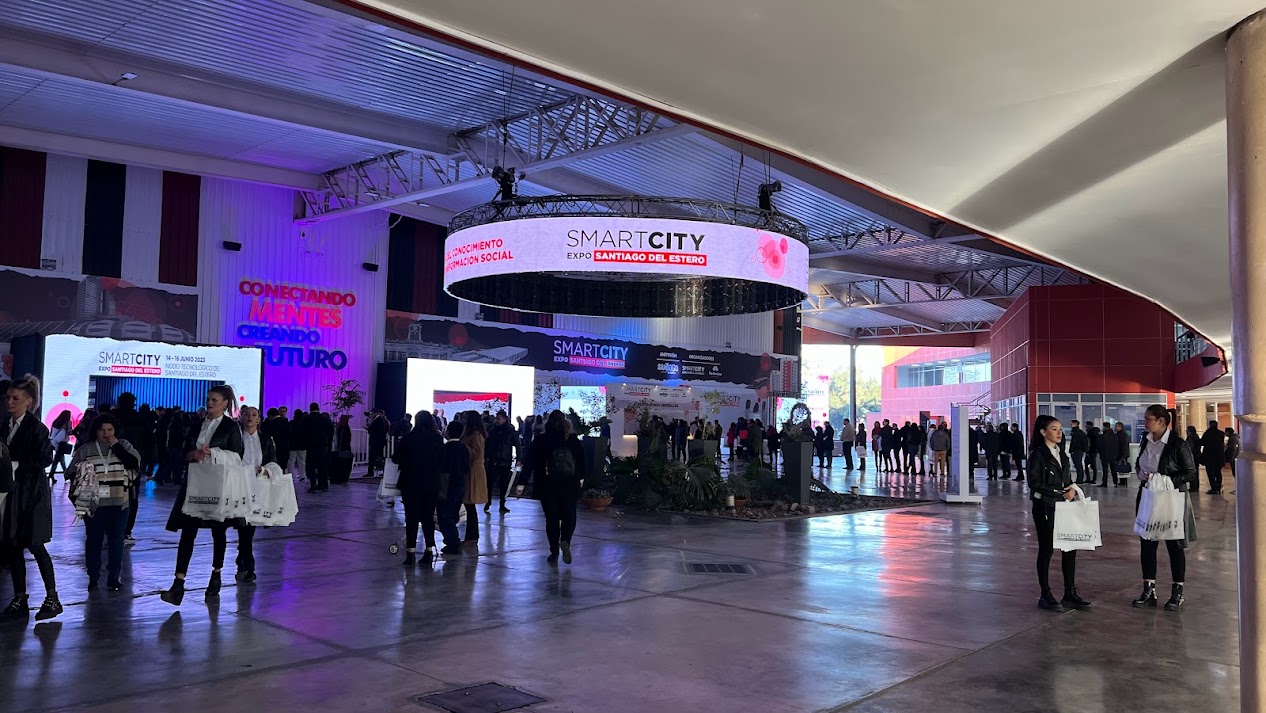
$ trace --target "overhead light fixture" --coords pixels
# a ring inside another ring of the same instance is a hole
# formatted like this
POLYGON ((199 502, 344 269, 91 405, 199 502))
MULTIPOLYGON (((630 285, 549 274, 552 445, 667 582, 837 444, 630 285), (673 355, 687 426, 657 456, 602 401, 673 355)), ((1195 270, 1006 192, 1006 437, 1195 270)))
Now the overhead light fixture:
POLYGON ((369 262, 365 262, 361 265, 366 271, 373 272, 377 272, 379 269, 379 265, 375 263, 369 262))
POLYGON ((780 180, 769 183, 761 184, 758 190, 758 206, 761 210, 768 211, 776 210, 772 203, 772 196, 774 193, 781 192, 783 187, 780 180))
POLYGON ((118 86, 125 82, 137 79, 139 75, 133 72, 125 72, 117 79, 111 83, 111 86, 118 86))
POLYGON ((494 202, 514 200, 517 196, 517 180, 525 179, 525 173, 519 173, 516 178, 516 169, 512 167, 507 169, 503 168, 498 164, 492 169, 491 176, 498 184, 498 190, 494 197, 494 202))
POLYGON ((416 206, 426 208, 431 207, 431 204, 421 201, 416 201, 415 204, 416 206))
POLYGON ((234 241, 224 240, 222 243, 223 248, 229 251, 239 252, 242 248, 242 243, 234 241))

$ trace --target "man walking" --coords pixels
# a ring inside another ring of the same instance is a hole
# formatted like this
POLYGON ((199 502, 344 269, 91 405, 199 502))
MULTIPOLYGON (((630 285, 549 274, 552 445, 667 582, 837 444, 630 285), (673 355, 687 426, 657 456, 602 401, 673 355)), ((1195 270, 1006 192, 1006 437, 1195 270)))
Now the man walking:
POLYGON ((984 432, 981 438, 986 460, 987 476, 987 480, 998 480, 999 435, 991 423, 986 423, 984 427, 984 432))
POLYGON ((840 434, 840 440, 842 453, 845 461, 846 470, 851 472, 854 468, 853 454, 856 435, 856 430, 852 425, 850 419, 845 418, 843 422, 840 434))
POLYGON ((302 443, 306 451, 305 462, 306 475, 310 483, 309 493, 327 492, 329 488, 330 454, 334 433, 333 423, 329 415, 321 412, 318 402, 311 402, 308 413, 301 422, 302 443))
POLYGON ((1016 465, 1017 473, 1015 481, 1025 481, 1024 463, 1027 455, 1026 451, 1027 445, 1025 442, 1019 423, 1013 423, 1011 427, 1010 440, 1010 454, 1016 465))
POLYGON ((1200 441, 1201 449, 1199 463, 1205 466, 1211 489, 1205 494, 1222 494, 1222 470, 1225 465, 1225 434, 1220 428, 1217 421, 1210 420, 1208 424, 1208 428, 1200 441))
POLYGON ((488 432, 486 444, 486 472, 489 496, 489 502, 485 503, 485 513, 489 512, 491 507, 491 494, 495 488, 499 493, 500 511, 503 514, 510 512, 506 505, 506 498, 511 476, 511 468, 517 452, 521 460, 522 452, 517 431, 509 423, 505 410, 499 410, 496 415, 492 429, 488 432))
POLYGON ((1076 472, 1075 484, 1085 484, 1085 458, 1088 445, 1086 433, 1081 430, 1079 421, 1074 419, 1070 423, 1071 427, 1070 436, 1070 456, 1076 472))
POLYGON ((1119 486, 1120 482, 1115 467, 1118 456, 1118 441, 1116 435, 1112 430, 1109 424, 1105 422, 1104 427, 1099 433, 1097 447, 1100 463, 1104 471, 1100 487, 1107 487, 1110 475, 1114 486, 1119 486))

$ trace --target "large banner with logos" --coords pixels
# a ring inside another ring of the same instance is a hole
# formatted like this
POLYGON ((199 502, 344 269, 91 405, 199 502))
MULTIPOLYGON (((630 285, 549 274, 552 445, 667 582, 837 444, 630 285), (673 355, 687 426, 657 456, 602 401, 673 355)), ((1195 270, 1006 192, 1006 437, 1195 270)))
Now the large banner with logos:
POLYGON ((593 337, 564 331, 515 325, 490 324, 393 311, 387 311, 386 352, 388 361, 422 358, 532 366, 541 371, 565 371, 608 375, 615 378, 731 384, 754 389, 758 398, 766 398, 772 390, 778 390, 786 372, 799 372, 796 357, 771 354, 754 354, 639 343, 616 339, 593 337))
POLYGON ((196 288, 167 285, 157 286, 138 285, 122 279, 45 273, 33 270, 2 268, 0 272, 0 377, 12 378, 8 345, 14 338, 29 335, 73 334, 82 336, 137 340, 193 343, 197 332, 198 298, 196 288))

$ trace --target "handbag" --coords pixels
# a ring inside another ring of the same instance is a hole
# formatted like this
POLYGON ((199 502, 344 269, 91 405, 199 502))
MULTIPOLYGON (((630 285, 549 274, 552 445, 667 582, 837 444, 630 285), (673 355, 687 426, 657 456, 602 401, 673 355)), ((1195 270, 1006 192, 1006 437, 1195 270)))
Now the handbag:
POLYGON ((1129 463, 1126 459, 1122 458, 1115 463, 1114 469, 1117 474, 1129 474, 1131 471, 1131 467, 1129 463))
POLYGON ((399 466, 393 461, 387 460, 384 466, 383 473, 383 478, 378 490, 377 496, 379 500, 388 500, 399 498, 401 494, 398 486, 400 473, 399 472, 399 466))
POLYGON ((1187 507, 1187 494, 1176 489, 1168 476, 1160 475, 1152 475, 1142 493, 1137 514, 1135 519, 1134 532, 1143 539, 1153 541, 1184 539, 1187 507))
POLYGON ((1093 550, 1102 545, 1100 522, 1099 503, 1086 497, 1079 487, 1073 486, 1076 497, 1073 501, 1062 500, 1056 503, 1054 523, 1054 547, 1062 551, 1083 550, 1093 550))

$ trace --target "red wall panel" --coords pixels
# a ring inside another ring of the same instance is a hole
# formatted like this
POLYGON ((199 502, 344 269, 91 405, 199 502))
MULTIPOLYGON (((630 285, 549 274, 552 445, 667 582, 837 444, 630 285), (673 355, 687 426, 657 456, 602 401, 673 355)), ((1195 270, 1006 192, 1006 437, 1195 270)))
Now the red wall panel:
POLYGON ((0 148, 0 216, 4 216, 0 229, 0 264, 38 270, 40 266, 43 220, 43 205, 47 154, 15 148, 0 148))

